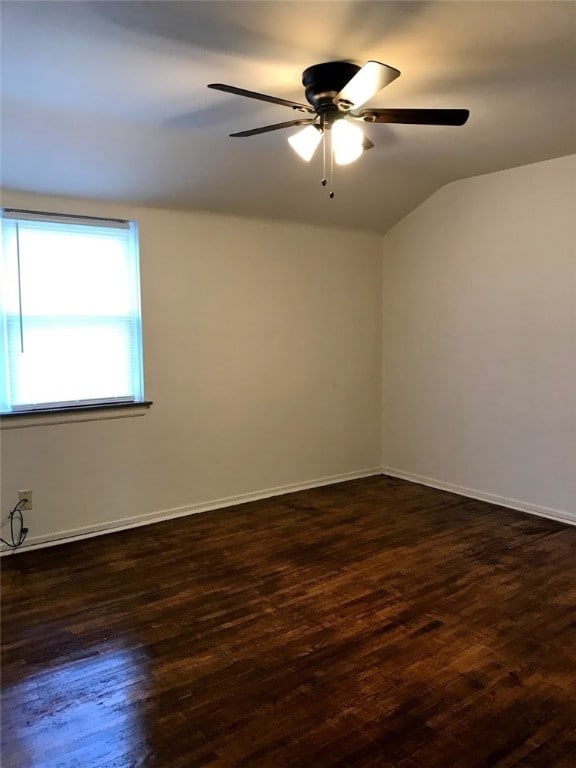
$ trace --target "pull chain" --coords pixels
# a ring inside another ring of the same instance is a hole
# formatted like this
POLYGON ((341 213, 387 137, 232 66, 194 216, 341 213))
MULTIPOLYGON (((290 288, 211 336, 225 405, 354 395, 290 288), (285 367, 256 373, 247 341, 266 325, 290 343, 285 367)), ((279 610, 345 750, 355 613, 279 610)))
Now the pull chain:
POLYGON ((330 187, 329 198, 334 200, 334 161, 333 140, 332 131, 330 131, 330 187))
POLYGON ((325 121, 323 118, 322 123, 322 177, 321 184, 325 187, 327 183, 326 176, 326 134, 325 121))
POLYGON ((327 127, 325 118, 323 116, 321 125, 322 135, 322 176, 321 183, 323 187, 326 187, 328 183, 326 176, 326 153, 327 133, 329 133, 329 143, 330 165, 329 173, 330 185, 329 198, 334 199, 334 193, 333 189, 334 185, 333 149, 332 133, 329 125, 327 129, 327 127))

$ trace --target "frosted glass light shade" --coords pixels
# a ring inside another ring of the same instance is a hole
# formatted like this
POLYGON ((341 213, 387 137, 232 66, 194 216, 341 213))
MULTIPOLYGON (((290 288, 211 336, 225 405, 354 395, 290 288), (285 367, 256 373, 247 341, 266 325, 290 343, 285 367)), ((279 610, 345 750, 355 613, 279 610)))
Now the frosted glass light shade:
POLYGON ((345 165, 350 163, 360 157, 364 150, 363 147, 364 135, 361 129, 356 125, 345 119, 337 119, 332 126, 332 143, 335 162, 339 165, 345 165))
POLYGON ((313 125, 309 125, 288 138, 288 142, 297 154, 305 161, 310 161, 322 138, 322 134, 320 130, 313 125))

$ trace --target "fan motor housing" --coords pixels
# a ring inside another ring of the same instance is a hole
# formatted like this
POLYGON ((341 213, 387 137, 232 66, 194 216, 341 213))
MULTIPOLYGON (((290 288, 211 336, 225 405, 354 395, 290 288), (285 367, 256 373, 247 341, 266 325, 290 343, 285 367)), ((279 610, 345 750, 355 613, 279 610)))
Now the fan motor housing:
POLYGON ((335 61, 316 64, 305 69, 302 75, 302 83, 305 88, 305 95, 307 100, 315 109, 319 113, 327 116, 331 113, 338 112, 338 108, 333 101, 335 97, 362 67, 350 61, 335 61))

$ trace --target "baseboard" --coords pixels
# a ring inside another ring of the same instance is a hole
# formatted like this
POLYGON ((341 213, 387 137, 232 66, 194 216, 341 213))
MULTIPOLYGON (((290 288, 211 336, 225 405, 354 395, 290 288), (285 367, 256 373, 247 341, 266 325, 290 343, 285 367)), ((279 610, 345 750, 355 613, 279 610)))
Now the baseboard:
POLYGON ((391 467, 384 466, 382 470, 382 474, 445 491, 451 492, 459 495, 487 502, 515 510, 569 524, 576 525, 576 515, 567 511, 553 509, 473 489, 444 482, 436 479, 407 472, 391 467))
POLYGON ((216 499, 206 502, 198 503, 125 518, 101 524, 56 532, 50 535, 29 538, 22 546, 15 550, 4 548, 0 551, 1 556, 53 546, 160 522, 167 520, 242 504, 295 492, 377 475, 381 475, 382 471, 379 467, 348 473, 325 477, 301 483, 297 483, 216 499))
POLYGON ((214 510, 300 491, 383 474, 452 493, 568 524, 576 525, 576 514, 540 506, 448 483, 428 477, 385 466, 325 477, 301 483, 295 483, 184 506, 123 518, 115 521, 56 532, 52 534, 27 539, 24 545, 16 550, 11 550, 3 547, 0 551, 0 557, 81 540, 180 517, 214 510))

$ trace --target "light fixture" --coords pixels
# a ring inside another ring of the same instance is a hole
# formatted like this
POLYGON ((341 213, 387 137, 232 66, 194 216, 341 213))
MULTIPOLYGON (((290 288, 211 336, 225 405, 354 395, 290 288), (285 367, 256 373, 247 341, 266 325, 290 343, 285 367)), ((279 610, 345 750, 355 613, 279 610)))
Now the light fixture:
MULTIPOLYGON (((346 165, 360 157, 363 152, 365 138, 361 128, 343 117, 334 121, 330 129, 332 133, 332 145, 334 161, 339 165, 346 165)), ((297 154, 308 163, 312 158, 323 137, 325 131, 320 126, 310 125, 288 138, 288 142, 297 154)))
POLYGON ((322 138, 322 131, 314 125, 310 125, 289 137, 288 141, 296 153, 305 161, 310 161, 322 138))
POLYGON ((373 146, 371 142, 367 139, 359 126, 354 123, 341 113, 332 114, 328 120, 323 114, 320 123, 307 126, 288 138, 289 144, 303 160, 309 162, 321 142, 323 143, 322 162, 322 186, 329 188, 329 198, 334 199, 334 177, 333 166, 350 164, 361 156, 365 148, 373 146))
POLYGON ((356 125, 342 118, 335 121, 332 126, 332 141, 334 160, 338 165, 345 165, 350 163, 359 158, 364 150, 363 144, 364 140, 364 135, 361 129, 356 125))

